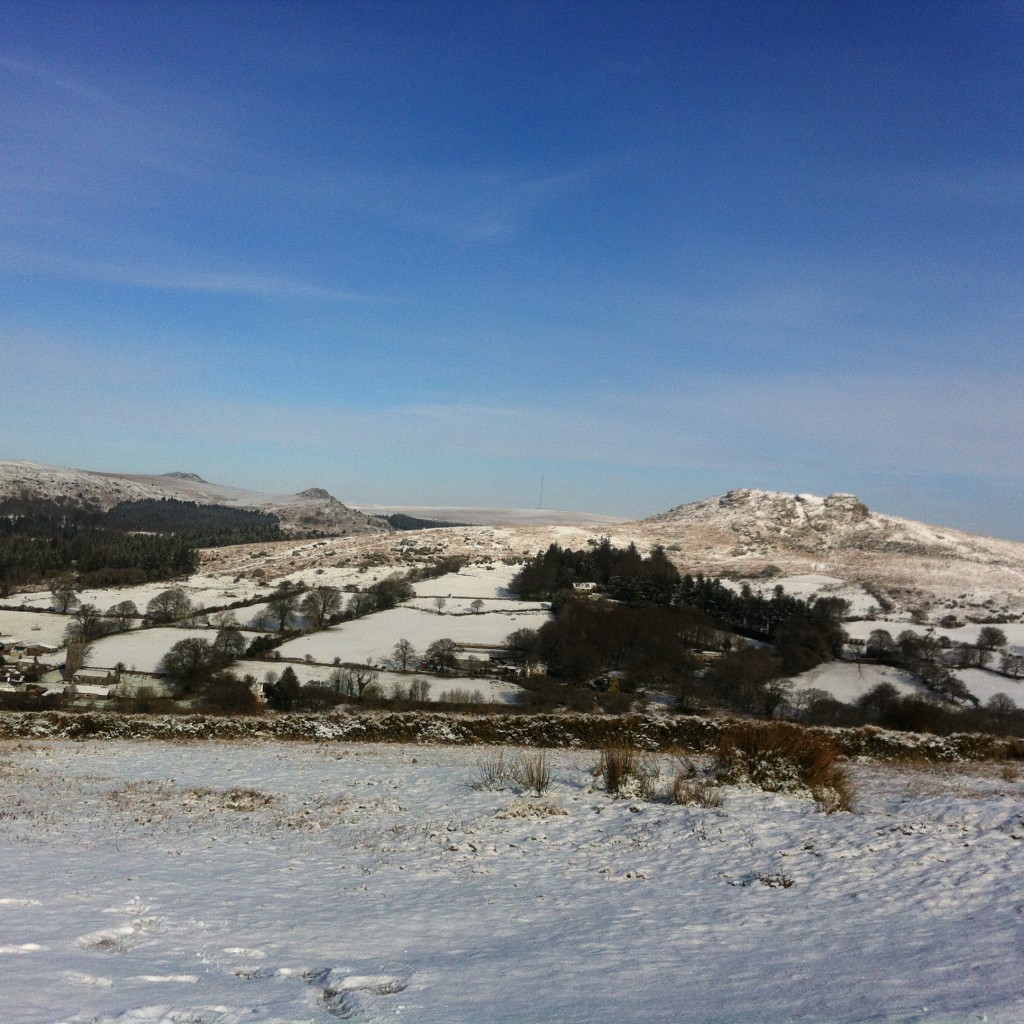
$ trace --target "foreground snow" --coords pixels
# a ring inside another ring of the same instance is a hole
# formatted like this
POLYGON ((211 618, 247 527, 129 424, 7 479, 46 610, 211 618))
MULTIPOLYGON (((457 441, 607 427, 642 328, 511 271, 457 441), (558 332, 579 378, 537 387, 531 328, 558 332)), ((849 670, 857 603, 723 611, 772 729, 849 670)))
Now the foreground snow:
POLYGON ((424 1022, 854 1022, 1003 1022, 1024 1020, 1019 958, 1024 932, 1019 893, 1023 787, 989 766, 934 769, 855 766, 861 813, 825 816, 809 800, 730 789, 720 810, 610 799, 594 781, 592 751, 554 752, 551 799, 564 815, 516 793, 470 789, 488 749, 414 746, 36 741, 0 744, 0 854, 7 869, 0 884, 0 1019, 27 1023, 230 1024, 400 1019, 424 1022))

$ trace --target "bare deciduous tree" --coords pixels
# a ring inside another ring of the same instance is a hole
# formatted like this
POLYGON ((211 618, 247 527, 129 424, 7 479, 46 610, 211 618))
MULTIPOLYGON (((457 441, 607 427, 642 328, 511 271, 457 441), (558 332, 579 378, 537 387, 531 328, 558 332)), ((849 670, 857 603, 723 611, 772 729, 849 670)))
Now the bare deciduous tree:
POLYGON ((122 632, 129 629, 133 621, 138 615, 138 609, 134 601, 128 600, 124 600, 111 606, 106 613, 107 617, 113 620, 118 631, 122 632))
POLYGON ((301 592, 290 587, 279 587, 270 598, 267 603, 269 613, 278 622, 278 630, 284 632, 288 627, 299 605, 301 597, 301 592))
POLYGON ((65 630, 65 637, 69 640, 76 640, 87 644, 103 635, 108 629, 103 615, 98 607, 90 603, 80 604, 72 614, 71 620, 65 630))
POLYGON ((301 609, 309 622, 315 625, 317 629, 324 629, 328 625, 330 617, 340 610, 342 602, 341 592, 337 587, 326 585, 319 585, 310 589, 302 600, 301 609))
POLYGON ((74 573, 68 572, 63 572, 52 578, 50 590, 55 605, 58 611, 64 614, 78 603, 78 599, 76 591, 77 583, 74 573))
POLYGON ((415 649, 411 642, 405 638, 401 638, 395 645, 393 649, 395 660, 399 665, 402 672, 407 671, 408 665, 415 655, 415 649))
POLYGON ((169 623, 187 616, 191 613, 191 601, 181 588, 171 588, 158 594, 147 603, 147 616, 155 622, 169 623))
POLYGON ((997 647, 1002 647, 1006 645, 1007 641, 1006 633, 1001 629, 995 626, 987 625, 980 629, 977 640, 977 646, 985 649, 992 650, 997 647))
POLYGON ((441 638, 431 643, 426 650, 426 659, 436 671, 442 672, 450 668, 454 668, 456 663, 456 652, 457 646, 454 640, 450 638, 441 638))

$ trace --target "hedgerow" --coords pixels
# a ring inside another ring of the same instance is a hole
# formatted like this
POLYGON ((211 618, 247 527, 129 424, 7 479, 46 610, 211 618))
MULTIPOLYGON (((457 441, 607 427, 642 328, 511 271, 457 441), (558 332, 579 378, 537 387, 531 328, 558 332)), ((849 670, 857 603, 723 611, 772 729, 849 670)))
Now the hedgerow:
MULTIPOLYGON (((618 716, 579 713, 530 715, 476 715, 426 711, 373 711, 343 708, 326 714, 211 715, 126 715, 103 711, 0 712, 0 739, 27 738, 203 740, 259 738, 283 740, 475 744, 594 749, 624 747, 647 751, 679 751, 710 752, 719 749, 721 737, 739 726, 735 719, 645 714, 618 716)), ((944 762, 983 760, 1024 760, 1024 740, 979 734, 931 735, 888 731, 872 727, 838 729, 789 727, 795 737, 807 736, 809 745, 826 742, 845 758, 865 757, 886 760, 908 759, 944 762)), ((777 723, 744 721, 741 726, 747 731, 778 729, 777 723)))

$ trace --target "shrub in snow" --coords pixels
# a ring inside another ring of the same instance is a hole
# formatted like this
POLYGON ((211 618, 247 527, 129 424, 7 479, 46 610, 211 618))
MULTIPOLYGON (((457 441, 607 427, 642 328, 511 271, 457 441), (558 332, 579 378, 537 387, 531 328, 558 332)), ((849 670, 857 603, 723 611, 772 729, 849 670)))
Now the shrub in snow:
POLYGON ((603 778, 606 791, 614 796, 652 800, 656 798, 660 767, 656 758, 629 745, 606 746, 601 752, 597 773, 603 778))
POLYGON ((471 788, 483 790, 504 790, 509 782, 524 790, 540 796, 549 788, 551 780, 551 769, 546 751, 521 751, 515 759, 507 759, 503 751, 499 750, 480 759, 477 763, 475 773, 469 784, 471 788))
POLYGON ((504 790, 510 778, 510 766, 506 761, 503 750, 495 752, 479 759, 476 765, 474 775, 470 782, 470 788, 481 790, 504 790))
POLYGON ((685 771, 681 771, 674 777, 669 796, 672 803, 683 805, 694 805, 706 808, 716 808, 721 806, 723 802, 722 793, 720 789, 702 780, 692 780, 685 771))
POLYGON ((853 810, 853 793, 846 770, 839 762, 839 752, 836 746, 820 735, 782 723, 750 723, 734 724, 720 735, 712 774, 719 782, 731 784, 748 783, 766 791, 795 793, 808 792, 828 811, 853 810))
POLYGON ((551 784, 551 772, 546 750, 527 752, 521 752, 512 768, 512 779, 525 790, 541 796, 551 784))

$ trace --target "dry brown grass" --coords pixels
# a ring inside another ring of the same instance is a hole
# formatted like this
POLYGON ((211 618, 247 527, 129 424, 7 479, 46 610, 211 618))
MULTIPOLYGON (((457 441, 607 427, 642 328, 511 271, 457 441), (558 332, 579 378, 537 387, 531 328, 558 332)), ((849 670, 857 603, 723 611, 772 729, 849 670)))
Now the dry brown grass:
POLYGON ((823 736, 788 724, 777 722, 736 723, 724 730, 719 739, 713 772, 716 779, 726 783, 748 782, 767 791, 791 791, 805 788, 827 812, 854 810, 854 794, 847 770, 841 762, 838 749, 823 736))
POLYGON ((477 762, 473 776, 469 784, 471 789, 484 790, 502 790, 511 777, 511 765, 506 761, 503 750, 499 749, 480 758, 477 762))
POLYGON ((547 750, 521 750, 515 759, 506 758, 504 751, 500 749, 483 757, 477 762, 474 774, 469 783, 470 789, 503 791, 508 783, 512 783, 524 791, 540 796, 549 788, 551 781, 551 768, 547 750))
POLYGON ((670 799, 672 803, 683 805, 694 805, 706 808, 717 808, 722 806, 723 800, 721 789, 703 781, 695 781, 684 772, 678 772, 674 779, 670 791, 670 799))
POLYGON ((525 790, 540 796, 547 790, 551 782, 551 769, 547 753, 545 750, 521 752, 512 767, 511 778, 525 790))
POLYGON ((634 748, 626 746, 613 746, 604 748, 600 753, 599 772, 604 781, 605 788, 608 793, 617 795, 622 793, 628 781, 632 779, 636 773, 638 762, 637 752, 634 748))

